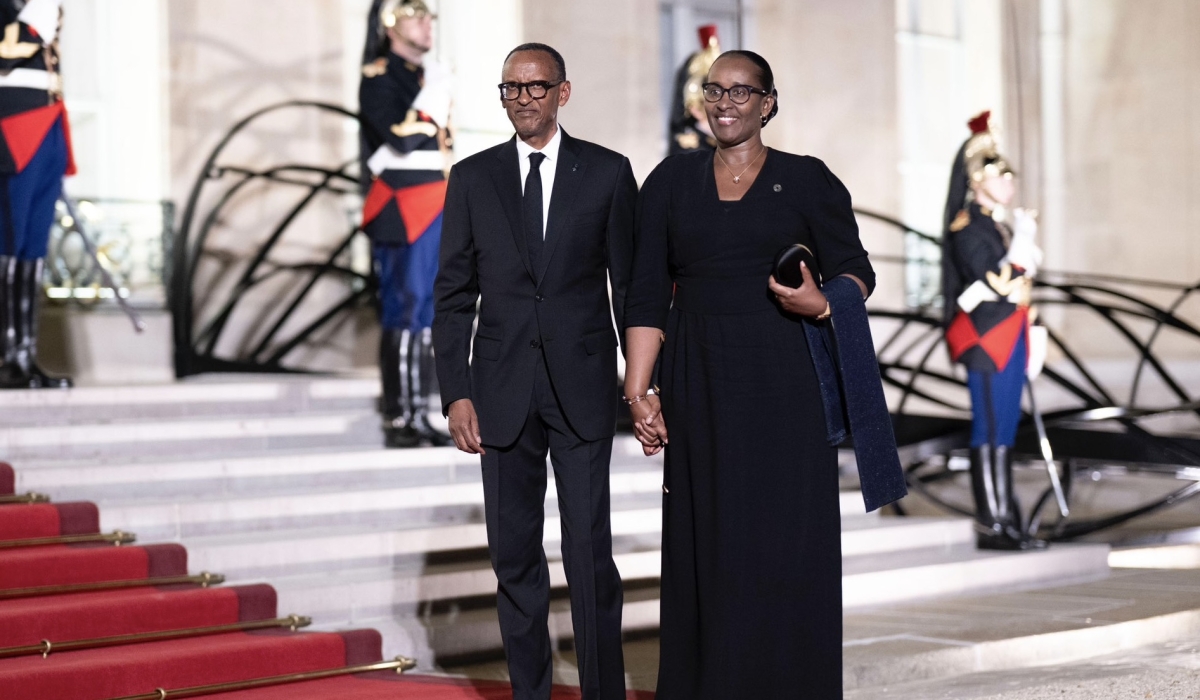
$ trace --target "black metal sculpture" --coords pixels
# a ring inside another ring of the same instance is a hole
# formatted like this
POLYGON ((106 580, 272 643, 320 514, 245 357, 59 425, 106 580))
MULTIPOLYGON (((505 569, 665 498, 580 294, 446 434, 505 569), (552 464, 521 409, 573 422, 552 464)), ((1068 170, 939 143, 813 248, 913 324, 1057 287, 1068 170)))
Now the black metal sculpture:
POLYGON ((291 101, 260 109, 236 124, 212 150, 190 193, 174 247, 169 301, 174 321, 175 370, 178 377, 213 371, 238 372, 283 372, 304 370, 282 364, 287 355, 312 337, 315 332, 370 300, 374 291, 370 276, 338 263, 359 230, 355 224, 343 233, 325 258, 294 264, 273 263, 269 256, 299 216, 321 196, 359 194, 359 182, 355 158, 333 168, 321 165, 287 164, 260 169, 220 163, 222 154, 234 139, 260 118, 284 110, 302 109, 353 120, 362 128, 370 128, 360 121, 357 114, 336 105, 306 101, 291 101), (198 265, 209 254, 204 245, 233 198, 251 184, 264 181, 300 191, 300 198, 267 233, 259 248, 215 313, 197 325, 195 287, 198 265), (267 329, 234 357, 218 357, 216 349, 232 315, 249 290, 283 274, 298 275, 302 281, 267 329), (310 294, 322 278, 332 275, 351 281, 349 295, 317 313, 315 319, 297 331, 281 336, 283 329, 303 306, 314 304, 310 294), (210 188, 222 188, 214 204, 205 212, 198 211, 203 193, 210 188))

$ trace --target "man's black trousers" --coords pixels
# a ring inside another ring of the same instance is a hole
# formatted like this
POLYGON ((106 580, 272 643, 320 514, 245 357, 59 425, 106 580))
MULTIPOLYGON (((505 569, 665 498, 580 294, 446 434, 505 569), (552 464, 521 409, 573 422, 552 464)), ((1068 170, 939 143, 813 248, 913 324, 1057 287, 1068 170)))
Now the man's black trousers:
POLYGON ((485 446, 482 464, 487 532, 492 564, 498 579, 498 614, 515 700, 550 700, 552 678, 552 653, 548 628, 550 581, 543 543, 548 451, 553 466, 562 526, 562 556, 570 594, 575 643, 583 700, 624 700, 625 694, 621 634, 622 593, 621 580, 612 558, 609 479, 612 438, 585 442, 574 433, 561 410, 543 360, 539 357, 528 416, 516 443, 506 447, 485 446))

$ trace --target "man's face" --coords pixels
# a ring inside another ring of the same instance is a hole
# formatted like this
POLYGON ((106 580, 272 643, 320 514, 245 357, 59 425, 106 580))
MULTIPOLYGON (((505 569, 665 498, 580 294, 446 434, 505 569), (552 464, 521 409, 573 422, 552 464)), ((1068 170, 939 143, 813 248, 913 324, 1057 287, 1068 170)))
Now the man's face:
POLYGON ((1013 175, 1008 173, 1001 175, 989 176, 980 183, 979 188, 997 204, 1004 206, 1011 204, 1016 192, 1016 187, 1013 175))
MULTIPOLYGON (((518 136, 525 142, 548 140, 552 137, 557 123, 558 108, 567 104, 570 96, 570 83, 566 81, 548 89, 544 97, 537 99, 531 98, 527 90, 523 89, 515 100, 502 100, 502 104, 518 136)), ((505 63, 502 74, 502 83, 527 83, 537 81, 554 83, 561 79, 554 60, 543 51, 523 51, 512 55, 505 63)))
POLYGON ((433 18, 428 15, 401 19, 388 31, 393 38, 423 53, 431 51, 433 42, 433 18))

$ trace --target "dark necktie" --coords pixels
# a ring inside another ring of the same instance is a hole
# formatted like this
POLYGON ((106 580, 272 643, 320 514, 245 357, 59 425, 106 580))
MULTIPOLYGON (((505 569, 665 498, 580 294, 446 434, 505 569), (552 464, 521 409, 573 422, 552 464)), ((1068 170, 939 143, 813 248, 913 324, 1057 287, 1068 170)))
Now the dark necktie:
POLYGON ((525 182, 523 200, 523 220, 530 263, 536 276, 544 241, 543 226, 543 196, 542 181, 539 168, 546 156, 539 152, 529 154, 530 168, 525 182))

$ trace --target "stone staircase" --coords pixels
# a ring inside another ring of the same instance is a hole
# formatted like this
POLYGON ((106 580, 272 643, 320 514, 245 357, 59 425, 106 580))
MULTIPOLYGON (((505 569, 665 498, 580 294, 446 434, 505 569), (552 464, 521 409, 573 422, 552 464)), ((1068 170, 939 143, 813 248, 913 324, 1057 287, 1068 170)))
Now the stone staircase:
MULTIPOLYGON (((372 626, 384 632, 385 655, 415 655, 426 668, 446 659, 494 655, 501 648, 494 606, 495 581, 487 556, 478 459, 447 448, 384 451, 375 409, 376 379, 252 378, 205 379, 160 386, 78 389, 62 392, 0 393, 0 456, 18 466, 17 490, 50 492, 58 502, 86 498, 100 505, 103 528, 136 532, 141 543, 177 541, 189 548, 191 570, 224 573, 232 584, 269 580, 279 592, 279 610, 313 615, 318 629, 372 626)), ((1102 578, 1108 574, 1107 545, 1077 545, 1018 555, 976 552, 969 520, 951 518, 897 518, 864 513, 859 493, 841 493, 844 603, 848 611, 940 597, 1102 578)), ((657 582, 661 533, 661 459, 645 459, 633 438, 617 437, 612 468, 614 555, 627 587, 624 622, 627 631, 653 631, 658 625, 657 582)), ((555 594, 550 628, 558 639, 570 638, 571 625, 558 544, 560 529, 552 477, 548 492, 545 538, 555 594)))

